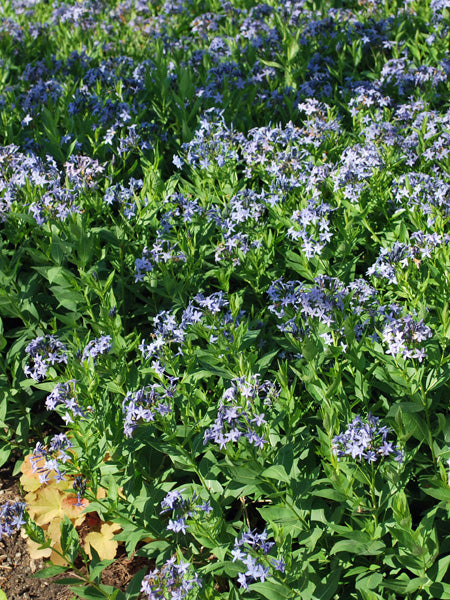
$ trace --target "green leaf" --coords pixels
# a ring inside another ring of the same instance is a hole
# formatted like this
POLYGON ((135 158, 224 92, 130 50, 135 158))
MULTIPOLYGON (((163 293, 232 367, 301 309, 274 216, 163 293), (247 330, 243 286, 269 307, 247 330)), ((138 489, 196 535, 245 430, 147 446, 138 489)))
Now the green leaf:
POLYGON ((337 590, 339 583, 340 578, 341 568, 338 568, 329 573, 321 582, 316 588, 313 593, 312 600, 329 600, 333 597, 337 590))
POLYGON ((313 496, 316 496, 333 500, 339 502, 345 502, 347 498, 345 494, 336 490, 330 488, 328 489, 324 489, 314 490, 311 492, 313 496))
POLYGON ((79 537, 77 532, 73 524, 69 518, 65 515, 60 527, 61 529, 61 544, 62 550, 64 555, 68 557, 70 562, 74 563, 78 555, 80 548, 79 537))
POLYGON ((263 471, 260 475, 260 477, 265 477, 270 479, 274 479, 278 481, 282 481, 286 483, 290 483, 291 479, 288 475, 284 466, 282 465, 272 465, 263 471))
POLYGON ((305 279, 309 281, 313 281, 314 277, 306 261, 302 256, 297 254, 293 250, 288 250, 285 255, 286 257, 286 266, 291 269, 295 271, 299 274, 305 279))
POLYGON ((7 596, 6 595, 1 589, 0 591, 0 600, 7 600, 7 596))
POLYGON ((115 561, 111 559, 100 560, 99 554, 95 548, 91 544, 90 551, 92 557, 90 563, 90 577, 92 581, 100 582, 101 574, 104 569, 115 561))
POLYGON ((258 360, 255 365, 257 372, 265 371, 268 368, 272 361, 275 356, 279 353, 279 349, 277 349, 267 353, 258 360))
POLYGON ((419 488, 426 494, 436 499, 441 501, 450 502, 450 488, 446 487, 439 488, 435 488, 423 486, 423 487, 419 488))
POLYGON ((411 579, 407 585, 405 591, 405 593, 412 593, 423 586, 429 581, 427 577, 417 577, 412 579, 411 579))
POLYGON ((64 577, 54 581, 57 583, 63 585, 81 586, 85 584, 84 580, 73 577, 64 577))
POLYGON ((143 579, 148 571, 148 568, 144 568, 135 574, 130 582, 127 587, 126 592, 126 600, 134 600, 138 598, 140 594, 141 584, 143 579))
POLYGON ((312 361, 317 355, 321 349, 319 345, 310 337, 306 337, 302 345, 302 351, 304 358, 308 361, 312 361))
POLYGON ((297 537, 302 530, 303 532, 303 526, 299 516, 289 507, 281 505, 277 505, 273 506, 268 506, 257 509, 263 519, 267 522, 275 523, 284 527, 292 533, 293 537, 297 537))
POLYGON ((394 591, 403 595, 409 582, 409 577, 405 573, 401 573, 396 579, 390 579, 384 580, 380 587, 389 589, 394 591))
POLYGON ((211 563, 201 569, 201 574, 213 573, 217 575, 227 574, 230 578, 237 577, 239 573, 245 568, 234 562, 230 561, 220 561, 211 563))
POLYGON ((339 552, 348 552, 352 554, 358 554, 364 556, 380 555, 384 551, 386 547, 384 543, 380 541, 359 542, 355 540, 341 540, 332 547, 330 554, 335 554, 339 552))
POLYGON ((123 388, 114 381, 108 381, 106 385, 106 389, 111 392, 114 393, 121 394, 119 395, 125 396, 125 392, 124 392, 123 388))
POLYGON ((70 244, 62 242, 58 237, 54 236, 53 235, 51 245, 51 256, 56 263, 60 266, 66 259, 69 254, 70 255, 71 248, 70 244))
POLYGON ((33 574, 32 573, 32 577, 37 578, 48 578, 53 577, 67 571, 70 567, 59 566, 57 565, 53 565, 43 569, 33 574))
POLYGON ((435 562, 432 566, 427 572, 428 575, 432 581, 436 582, 440 582, 446 574, 450 565, 450 555, 447 555, 435 562))
POLYGON ((55 285, 52 285, 50 289, 53 294, 58 301, 60 306, 62 306, 68 310, 73 312, 77 311, 78 305, 84 301, 84 297, 81 293, 68 288, 55 285))
POLYGON ((9 444, 0 448, 0 467, 4 465, 6 463, 10 456, 12 451, 11 447, 9 444))
POLYGON ((45 546, 50 547, 50 540, 46 540, 44 532, 42 528, 36 524, 28 517, 26 523, 24 527, 26 533, 30 538, 33 541, 41 545, 41 546, 45 546))
POLYGON ((261 583, 260 582, 249 585, 249 590, 253 590, 260 593, 263 596, 269 600, 285 600, 289 598, 293 598, 293 592, 289 588, 279 582, 267 580, 261 583))
POLYGON ((203 367, 203 371, 206 371, 207 373, 221 377, 226 380, 232 379, 234 375, 229 370, 217 365, 212 363, 210 357, 206 358, 206 353, 197 352, 198 356, 199 354, 198 361, 200 366, 203 367), (202 356, 202 358, 199 357, 202 356))
POLYGON ((70 589, 75 593, 81 598, 85 600, 105 600, 106 597, 109 600, 113 600, 116 598, 119 591, 118 589, 111 586, 107 585, 99 584, 100 590, 95 589, 91 586, 86 586, 82 588, 70 589))
POLYGON ((367 576, 358 578, 355 585, 356 589, 361 591, 374 590, 378 589, 381 584, 383 580, 383 575, 380 573, 372 573, 367 576))
POLYGON ((412 551, 416 549, 417 544, 413 534, 411 530, 408 530, 402 527, 388 526, 390 532, 394 539, 398 540, 401 545, 408 549, 412 551))
POLYGON ((428 588, 431 594, 433 599, 440 600, 440 599, 445 600, 450 597, 450 584, 446 583, 439 582, 431 584, 428 588))
POLYGON ((55 284, 59 285, 63 287, 72 287, 70 281, 74 279, 72 273, 63 267, 59 266, 55 266, 49 267, 45 266, 36 266, 32 268, 39 273, 48 280, 50 284, 55 284))

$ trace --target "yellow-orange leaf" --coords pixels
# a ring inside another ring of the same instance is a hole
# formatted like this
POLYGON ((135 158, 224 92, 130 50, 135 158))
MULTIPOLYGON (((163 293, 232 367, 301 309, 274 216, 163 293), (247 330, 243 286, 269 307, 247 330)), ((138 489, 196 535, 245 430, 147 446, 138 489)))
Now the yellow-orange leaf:
POLYGON ((118 542, 113 539, 114 533, 121 529, 119 525, 112 523, 113 524, 104 523, 101 527, 100 532, 90 532, 85 538, 84 549, 91 559, 92 558, 91 551, 92 546, 97 552, 101 560, 113 559, 115 558, 118 546, 118 542))
POLYGON ((48 527, 47 532, 48 537, 52 539, 52 551, 50 557, 50 561, 54 564, 60 566, 66 566, 68 563, 54 550, 58 550, 62 554, 62 549, 60 540, 61 536, 61 531, 59 519, 55 519, 48 527))
POLYGON ((68 518, 72 520, 73 524, 77 527, 85 520, 87 514, 83 514, 84 509, 89 505, 89 501, 84 498, 81 499, 80 505, 78 505, 78 499, 77 495, 71 494, 64 494, 62 499, 61 506, 64 513, 68 518))
POLYGON ((32 541, 28 536, 26 541, 29 553, 31 558, 35 560, 39 560, 45 558, 49 558, 52 553, 52 548, 39 549, 41 544, 32 541))
POLYGON ((100 487, 98 487, 97 490, 97 496, 96 494, 97 499, 101 499, 106 498, 106 491, 104 488, 100 487))
POLYGON ((62 519, 64 515, 62 504, 63 496, 62 492, 52 485, 48 485, 37 492, 31 493, 25 497, 28 507, 28 511, 30 515, 37 524, 41 526, 49 523, 55 519, 62 519))
MULTIPOLYGON (((33 468, 30 460, 32 455, 27 455, 24 460, 21 467, 22 475, 20 478, 20 482, 24 490, 28 492, 32 492, 37 490, 41 487, 52 485, 62 490, 70 487, 70 483, 64 480, 58 483, 54 480, 55 471, 50 471, 49 474, 50 479, 48 484, 41 484, 39 477, 39 473, 33 471, 33 468)), ((42 457, 40 460, 34 463, 36 468, 44 465, 45 461, 42 457)))
POLYGON ((31 455, 27 455, 24 460, 21 467, 22 476, 20 478, 20 482, 24 490, 28 492, 32 492, 39 488, 41 485, 38 474, 33 472, 30 460, 31 455))

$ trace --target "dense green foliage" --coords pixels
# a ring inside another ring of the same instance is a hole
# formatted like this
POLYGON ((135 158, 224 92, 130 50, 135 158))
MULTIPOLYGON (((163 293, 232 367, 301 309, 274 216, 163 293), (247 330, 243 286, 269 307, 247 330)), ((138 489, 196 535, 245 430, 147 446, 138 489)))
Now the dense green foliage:
MULTIPOLYGON (((45 461, 47 473, 80 477, 75 492, 91 501, 87 510, 123 527, 116 539, 152 562, 153 574, 139 573, 126 593, 99 583, 106 561, 88 560, 69 519, 62 524, 62 552, 72 568, 84 560, 89 569, 84 582, 70 581, 81 598, 137 599, 144 598, 355 600, 450 599, 449 461, 450 209, 449 4, 447 0, 275 1, 259 4, 252 0, 80 1, 73 4, 14 0, 3 3, 0 25, 0 439, 1 464, 32 451, 45 461), (62 463, 61 439, 73 444, 73 459, 62 463), (95 500, 99 488, 107 489, 107 498, 95 500)), ((28 521, 27 534, 41 543, 46 533, 28 521)), ((13 517, 7 511, 0 518, 1 533, 13 517)))

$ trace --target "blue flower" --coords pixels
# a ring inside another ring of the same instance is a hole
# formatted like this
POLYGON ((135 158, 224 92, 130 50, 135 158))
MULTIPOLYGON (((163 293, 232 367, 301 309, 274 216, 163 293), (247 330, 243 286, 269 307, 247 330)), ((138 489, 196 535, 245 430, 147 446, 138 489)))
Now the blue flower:
POLYGON ((270 557, 268 560, 264 558, 274 546, 275 542, 267 540, 267 532, 265 529, 260 535, 255 531, 244 532, 240 538, 235 538, 234 547, 231 551, 233 558, 233 562, 240 561, 245 565, 247 571, 238 573, 237 581, 243 589, 248 589, 248 585, 253 582, 258 581, 264 582, 269 575, 271 566, 283 573, 285 569, 284 561, 270 557))
POLYGON ((347 456, 372 463, 377 461, 380 457, 392 455, 396 461, 401 463, 403 459, 403 453, 398 446, 394 446, 387 438, 391 431, 388 427, 379 425, 380 419, 369 414, 365 422, 360 416, 355 417, 352 422, 348 425, 346 431, 334 437, 332 443, 332 451, 340 458, 347 456))
POLYGON ((0 541, 5 536, 11 536, 20 529, 20 527, 26 522, 23 518, 23 514, 26 507, 26 503, 16 502, 8 502, 0 507, 0 541))
POLYGON ((104 354, 108 352, 112 349, 112 339, 110 335, 105 335, 95 339, 89 342, 84 349, 81 360, 86 361, 90 357, 95 360, 98 356, 104 354))
POLYGON ((24 368, 24 373, 37 381, 44 379, 50 366, 56 363, 62 363, 67 364, 68 359, 65 345, 52 335, 47 335, 36 338, 29 343, 25 349, 26 353, 29 354, 32 360, 32 366, 26 365, 24 368))

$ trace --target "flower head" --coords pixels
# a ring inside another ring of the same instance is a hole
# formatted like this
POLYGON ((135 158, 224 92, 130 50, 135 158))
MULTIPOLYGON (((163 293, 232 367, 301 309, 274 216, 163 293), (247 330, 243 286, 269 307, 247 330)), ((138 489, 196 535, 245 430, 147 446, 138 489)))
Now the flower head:
POLYGON ((387 438, 391 431, 387 426, 380 426, 380 419, 370 414, 365 421, 359 416, 355 417, 352 422, 348 425, 346 431, 338 435, 333 438, 332 449, 338 458, 348 456, 371 463, 385 456, 393 456, 397 462, 402 462, 403 458, 403 453, 398 446, 394 446, 387 438))
POLYGON ((0 541, 4 535, 9 537, 19 530, 22 524, 24 524, 23 514, 26 507, 25 503, 17 502, 8 502, 0 507, 0 541))

